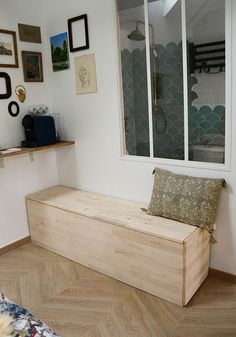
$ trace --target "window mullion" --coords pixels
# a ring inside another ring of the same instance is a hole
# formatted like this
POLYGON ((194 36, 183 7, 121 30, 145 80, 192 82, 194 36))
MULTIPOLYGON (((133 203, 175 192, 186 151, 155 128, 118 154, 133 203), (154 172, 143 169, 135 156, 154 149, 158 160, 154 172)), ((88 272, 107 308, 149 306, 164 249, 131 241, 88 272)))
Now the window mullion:
POLYGON ((186 12, 186 0, 181 0, 182 32, 182 40, 183 62, 183 77, 184 99, 184 158, 187 163, 189 160, 189 133, 188 106, 188 71, 187 50, 187 39, 186 12))
POLYGON ((148 0, 144 0, 144 8, 145 28, 145 32, 146 40, 145 38, 146 46, 146 56, 147 74, 147 78, 148 98, 148 105, 149 125, 149 133, 150 153, 150 158, 154 158, 154 152, 153 131, 153 126, 152 109, 153 111, 152 102, 152 83, 151 72, 150 51, 150 46, 149 25, 149 15, 148 0))

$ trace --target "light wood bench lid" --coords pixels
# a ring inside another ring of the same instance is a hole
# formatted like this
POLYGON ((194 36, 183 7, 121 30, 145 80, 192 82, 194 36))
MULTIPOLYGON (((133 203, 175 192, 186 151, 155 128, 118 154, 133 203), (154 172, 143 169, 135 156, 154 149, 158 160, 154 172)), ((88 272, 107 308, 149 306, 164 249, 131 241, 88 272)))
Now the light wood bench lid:
POLYGON ((176 242, 183 243, 194 231, 199 230, 195 227, 172 220, 160 217, 148 215, 140 209, 143 208, 147 208, 146 204, 123 200, 107 196, 83 191, 61 186, 56 186, 46 190, 27 196, 27 199, 41 203, 88 217, 105 222, 124 227, 150 235, 155 236, 176 242))

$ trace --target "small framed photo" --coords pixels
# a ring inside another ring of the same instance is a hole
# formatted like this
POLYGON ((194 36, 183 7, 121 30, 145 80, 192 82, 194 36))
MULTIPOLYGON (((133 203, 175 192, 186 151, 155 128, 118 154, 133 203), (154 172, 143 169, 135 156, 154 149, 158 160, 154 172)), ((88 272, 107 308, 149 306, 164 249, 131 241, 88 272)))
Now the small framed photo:
POLYGON ((19 67, 18 58, 17 47, 16 32, 7 30, 0 29, 0 67, 6 67, 17 68, 19 67))
POLYGON ((18 28, 20 41, 35 43, 42 43, 41 36, 41 31, 40 27, 36 26, 29 25, 18 23, 18 28))
POLYGON ((23 65, 24 81, 27 82, 43 82, 43 70, 42 57, 42 53, 38 52, 26 51, 22 51, 22 61, 23 65))
POLYGON ((68 20, 68 29, 69 37, 70 51, 72 52, 81 51, 79 50, 89 49, 89 40, 88 25, 88 21, 87 14, 85 14, 80 16, 72 18, 68 20))
POLYGON ((68 49, 68 37, 67 32, 50 37, 51 53, 52 63, 54 72, 65 70, 70 68, 69 54, 68 49))

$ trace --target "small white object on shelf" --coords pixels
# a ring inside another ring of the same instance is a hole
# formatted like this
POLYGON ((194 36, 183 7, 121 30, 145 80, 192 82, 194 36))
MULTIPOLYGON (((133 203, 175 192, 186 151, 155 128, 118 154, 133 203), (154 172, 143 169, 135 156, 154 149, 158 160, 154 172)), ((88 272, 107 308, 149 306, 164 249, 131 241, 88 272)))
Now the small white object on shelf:
POLYGON ((49 108, 46 105, 42 104, 40 105, 33 105, 29 106, 28 111, 29 114, 36 115, 40 115, 47 114, 49 112, 49 108))
POLYGON ((5 149, 1 151, 0 150, 0 154, 6 154, 14 152, 17 152, 23 150, 20 148, 8 148, 10 149, 5 149))

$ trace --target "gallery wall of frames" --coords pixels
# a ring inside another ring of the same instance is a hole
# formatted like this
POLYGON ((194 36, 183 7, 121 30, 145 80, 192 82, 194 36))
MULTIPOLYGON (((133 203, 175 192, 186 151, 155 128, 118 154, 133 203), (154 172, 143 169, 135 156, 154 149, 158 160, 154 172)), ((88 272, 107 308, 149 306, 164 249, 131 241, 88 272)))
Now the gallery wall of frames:
MULTIPOLYGON (((11 117, 16 117, 20 114, 21 106, 27 99, 26 87, 26 83, 35 84, 44 82, 44 68, 45 56, 42 51, 34 50, 35 44, 45 44, 48 42, 42 40, 41 27, 30 25, 26 22, 17 24, 19 30, 15 31, 0 27, 0 78, 3 84, 0 88, 0 100, 8 100, 8 111, 11 117), (12 71, 20 68, 24 81, 13 87, 11 77, 8 69, 12 71), (27 49, 22 50, 21 44, 28 45, 27 49), (14 94, 16 99, 12 100, 14 94)), ((50 42, 52 71, 57 72, 65 71, 70 69, 70 53, 77 53, 74 59, 76 82, 76 93, 79 95, 97 92, 96 65, 95 54, 88 54, 78 55, 79 52, 90 48, 89 37, 89 26, 87 13, 72 18, 68 18, 67 23, 67 31, 61 32, 49 38, 50 42)))

